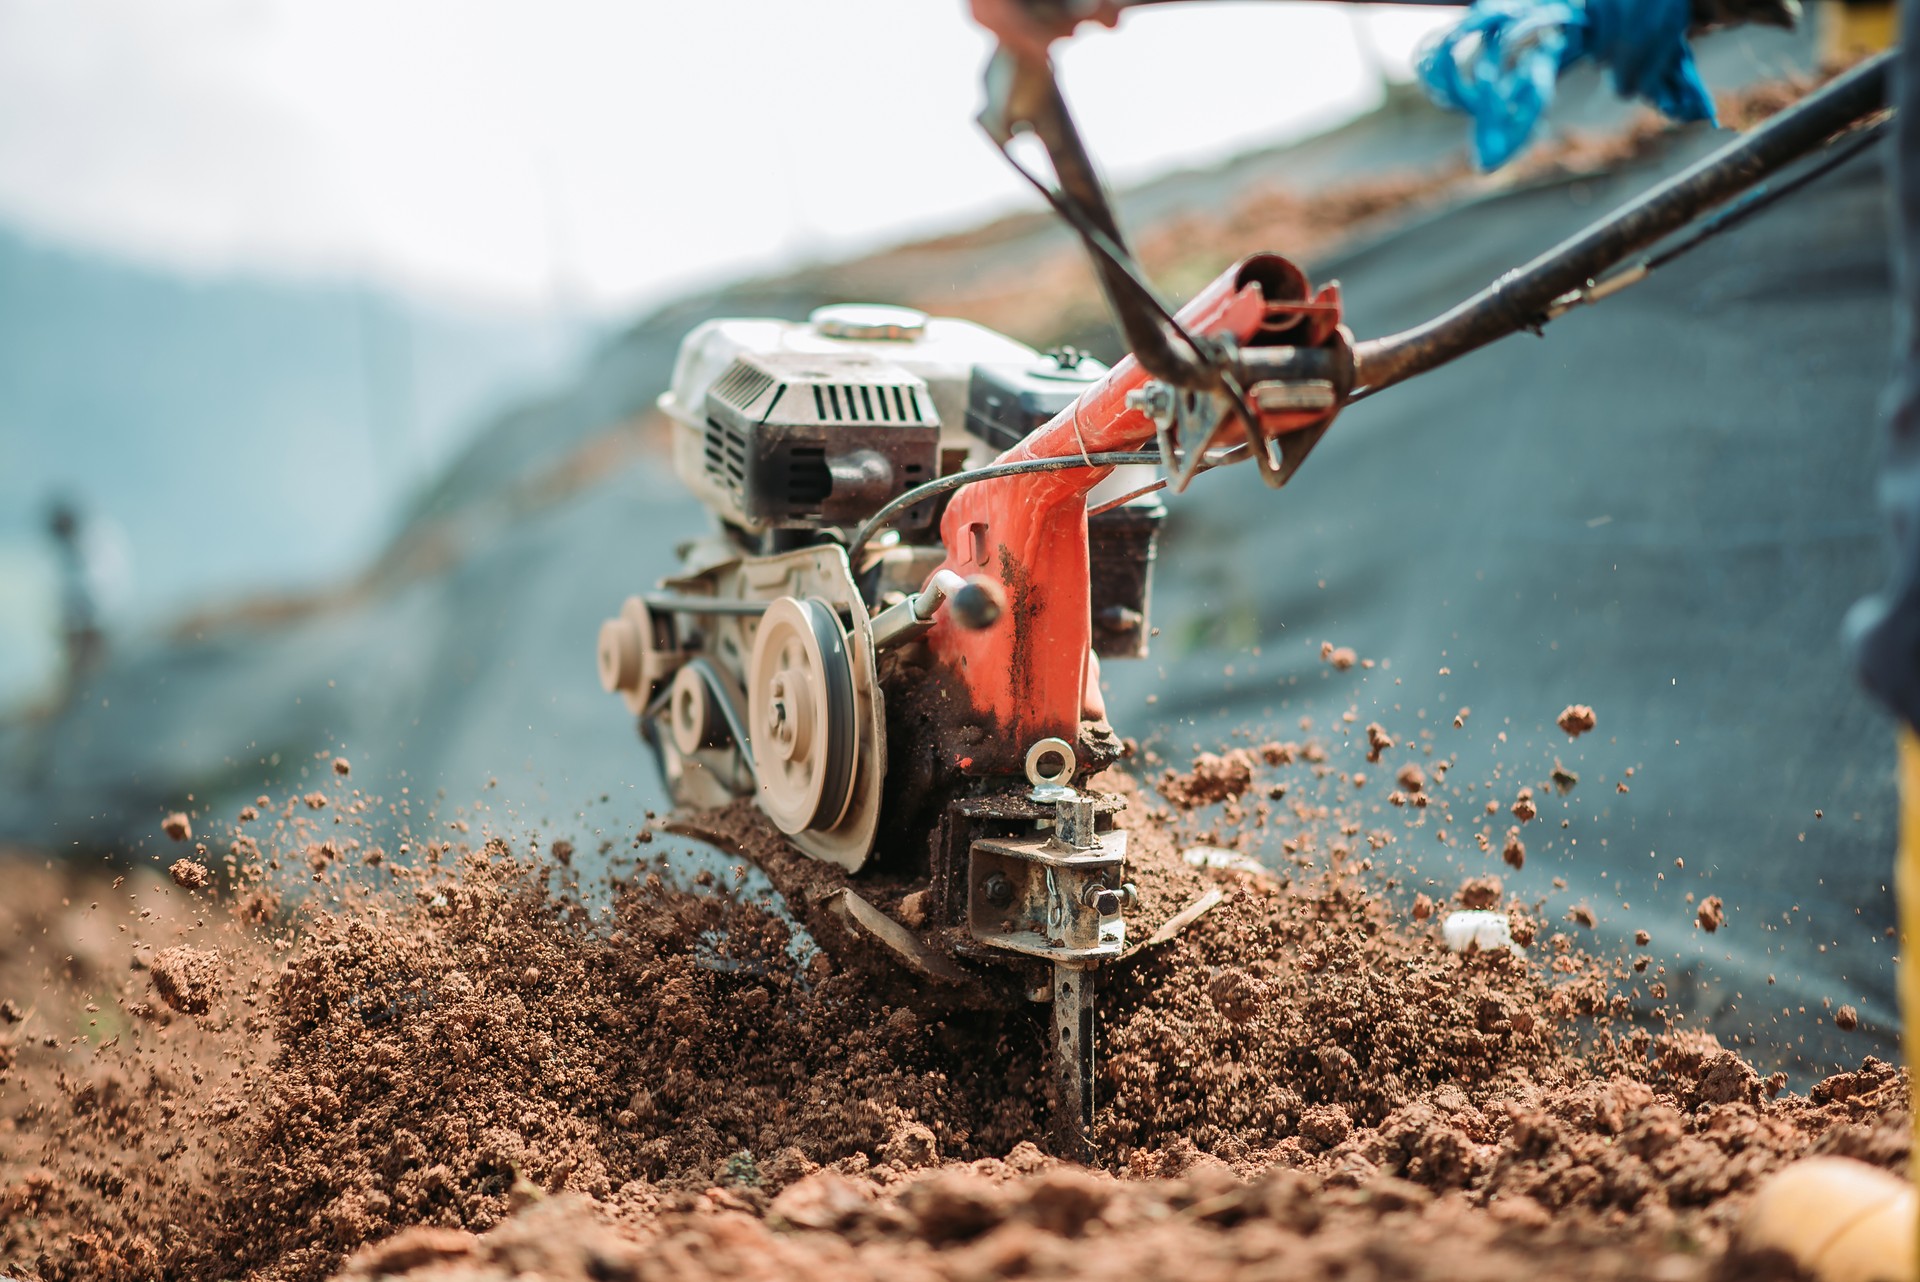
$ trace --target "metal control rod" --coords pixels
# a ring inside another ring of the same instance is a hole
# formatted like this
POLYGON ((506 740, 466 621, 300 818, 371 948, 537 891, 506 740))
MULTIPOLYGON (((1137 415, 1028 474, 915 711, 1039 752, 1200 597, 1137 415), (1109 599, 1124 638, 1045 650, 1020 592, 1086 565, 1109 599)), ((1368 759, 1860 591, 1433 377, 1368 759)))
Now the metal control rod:
POLYGON ((1563 295, 1589 286, 1600 274, 1824 145, 1831 139, 1887 107, 1893 50, 1872 57, 1716 152, 1524 266, 1507 273, 1484 290, 1439 317, 1402 333, 1360 342, 1354 347, 1355 385, 1373 392, 1427 371, 1515 332, 1536 329, 1548 320, 1551 304, 1563 295))

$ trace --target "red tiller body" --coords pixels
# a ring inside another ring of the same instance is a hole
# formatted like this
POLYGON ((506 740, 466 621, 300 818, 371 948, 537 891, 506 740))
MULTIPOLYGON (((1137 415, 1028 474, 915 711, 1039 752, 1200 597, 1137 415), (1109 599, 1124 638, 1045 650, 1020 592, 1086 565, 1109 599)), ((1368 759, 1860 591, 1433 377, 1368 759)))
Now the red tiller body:
MULTIPOLYGON (((1076 743, 1090 676, 1091 636, 1087 495, 1112 468, 1079 468, 983 481, 958 492, 942 517, 941 536, 948 554, 943 566, 964 576, 985 575, 1002 583, 1008 608, 994 624, 974 631, 953 625, 943 612, 927 636, 929 646, 966 694, 988 733, 961 766, 972 773, 1018 773, 1031 744, 1048 736, 1076 743)), ((1229 336, 1242 345, 1287 331, 1281 341, 1299 341, 1299 323, 1312 313, 1310 344, 1337 324, 1338 290, 1311 296, 1304 275, 1273 255, 1255 255, 1232 266, 1177 312, 1182 326, 1195 335, 1229 336), (1276 305, 1288 302, 1306 305, 1295 311, 1276 305)), ((1156 439, 1153 420, 1126 405, 1127 395, 1152 377, 1129 355, 1069 407, 995 460, 1001 463, 1141 448, 1156 439)))

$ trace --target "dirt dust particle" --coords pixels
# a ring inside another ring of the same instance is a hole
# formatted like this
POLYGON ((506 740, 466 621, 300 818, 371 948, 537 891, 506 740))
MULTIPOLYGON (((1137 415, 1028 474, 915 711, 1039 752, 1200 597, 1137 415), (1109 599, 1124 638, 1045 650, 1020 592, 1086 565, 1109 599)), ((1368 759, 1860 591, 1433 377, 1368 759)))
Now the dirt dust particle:
POLYGON ((1472 877, 1463 882, 1457 893, 1457 898, 1463 907, 1470 910, 1486 910, 1495 907, 1500 901, 1504 889, 1502 880, 1496 876, 1472 877))
POLYGON ((1596 724, 1596 717, 1593 708, 1587 705, 1574 704, 1566 707, 1556 719, 1556 724, 1571 738, 1575 738, 1594 729, 1596 724))
POLYGON ((174 1010, 191 1015, 205 1015, 210 1009, 219 987, 220 963, 218 951, 181 945, 160 951, 149 964, 153 986, 163 1001, 174 1010))
POLYGON ((1171 770, 1164 773, 1159 783, 1159 790, 1168 801, 1182 809, 1191 809, 1243 796, 1252 786, 1253 755, 1247 749, 1234 749, 1221 754, 1199 753, 1193 760, 1189 772, 1182 774, 1171 770))
POLYGON ((169 875, 175 884, 185 889, 194 890, 201 889, 207 886, 211 879, 211 874, 206 866, 193 860, 183 858, 175 861, 168 869, 169 875))
POLYGON ((1358 660, 1355 650, 1350 647, 1336 647, 1332 642, 1323 642, 1320 651, 1321 658, 1337 670, 1346 670, 1352 668, 1358 660))

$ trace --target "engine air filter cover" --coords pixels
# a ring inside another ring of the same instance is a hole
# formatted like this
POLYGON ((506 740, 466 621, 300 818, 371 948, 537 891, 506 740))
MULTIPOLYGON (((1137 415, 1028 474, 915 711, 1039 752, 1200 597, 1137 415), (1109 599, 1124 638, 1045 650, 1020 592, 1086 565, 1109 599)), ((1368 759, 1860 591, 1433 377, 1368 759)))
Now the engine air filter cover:
POLYGON ((813 311, 809 319, 818 333, 826 337, 866 341, 914 341, 926 334, 928 315, 913 308, 880 304, 843 303, 823 306, 813 311))
MULTIPOLYGON (((697 488, 732 522, 746 528, 815 528, 856 523, 907 489, 936 476, 941 428, 924 380, 873 352, 828 353, 771 352, 741 354, 707 390, 697 488)), ((930 518, 930 512, 905 513, 900 524, 909 528, 930 518)))

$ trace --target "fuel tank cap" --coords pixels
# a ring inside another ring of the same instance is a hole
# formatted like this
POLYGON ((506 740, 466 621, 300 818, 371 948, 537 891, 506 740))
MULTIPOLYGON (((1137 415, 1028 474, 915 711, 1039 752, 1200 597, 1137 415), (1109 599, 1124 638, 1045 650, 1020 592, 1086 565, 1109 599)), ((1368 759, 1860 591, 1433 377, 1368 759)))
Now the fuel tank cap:
POLYGON ((928 319, 927 314, 912 308, 885 304, 843 303, 818 307, 808 319, 822 336, 861 341, 907 341, 924 337, 928 319))

